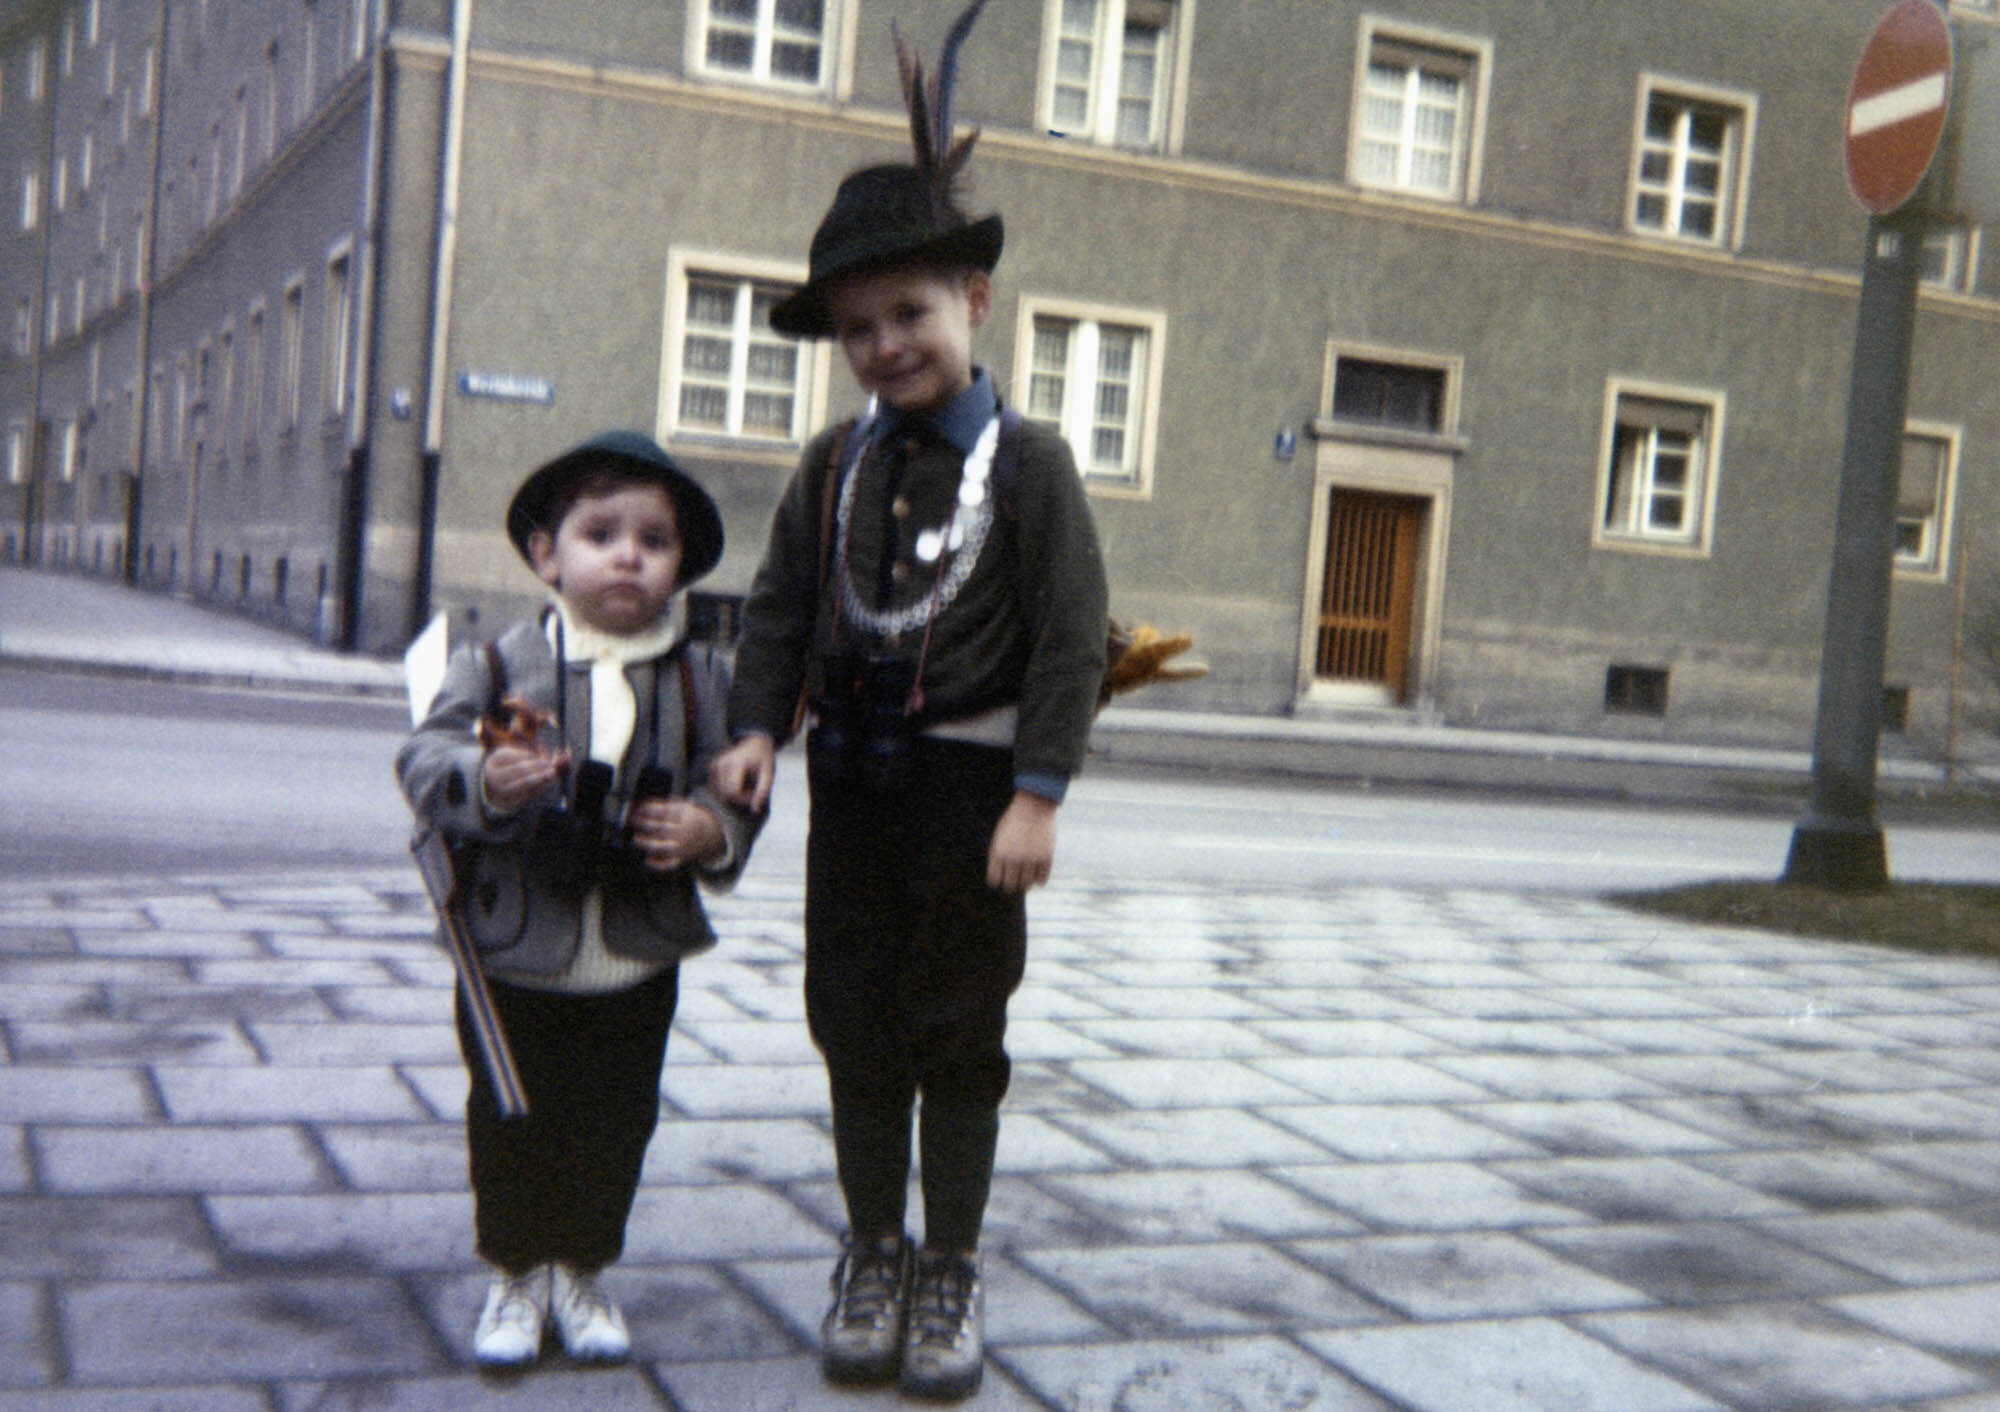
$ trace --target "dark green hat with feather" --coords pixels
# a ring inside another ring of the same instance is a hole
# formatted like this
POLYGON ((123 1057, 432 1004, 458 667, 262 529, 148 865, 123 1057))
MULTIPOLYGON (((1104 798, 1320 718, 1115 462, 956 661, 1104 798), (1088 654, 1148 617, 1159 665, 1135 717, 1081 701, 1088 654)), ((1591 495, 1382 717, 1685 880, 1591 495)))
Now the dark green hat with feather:
POLYGON ((1004 231, 998 214, 971 221, 960 208, 956 185, 979 134, 978 128, 953 141, 953 97, 960 49, 987 0, 972 0, 950 28, 934 71, 927 79, 921 61, 912 57, 892 23, 902 86, 911 121, 914 163, 867 166, 843 179, 809 246, 809 278, 805 286, 771 308, 770 322, 778 332, 797 337, 826 337, 832 333, 828 295, 843 280, 896 267, 993 270, 1001 254, 1004 231))

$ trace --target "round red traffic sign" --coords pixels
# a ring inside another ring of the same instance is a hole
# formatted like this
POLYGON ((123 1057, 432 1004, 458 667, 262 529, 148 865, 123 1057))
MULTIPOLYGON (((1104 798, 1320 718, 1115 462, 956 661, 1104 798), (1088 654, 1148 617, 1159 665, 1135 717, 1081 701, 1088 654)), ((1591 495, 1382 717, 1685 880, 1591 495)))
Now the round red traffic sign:
POLYGON ((1915 193, 1933 159, 1947 119, 1953 63, 1952 35, 1941 8, 1931 0, 1902 0, 1882 17, 1863 51, 1851 85, 1846 110, 1845 168, 1850 187, 1861 204, 1872 213, 1885 214, 1903 205, 1915 193))

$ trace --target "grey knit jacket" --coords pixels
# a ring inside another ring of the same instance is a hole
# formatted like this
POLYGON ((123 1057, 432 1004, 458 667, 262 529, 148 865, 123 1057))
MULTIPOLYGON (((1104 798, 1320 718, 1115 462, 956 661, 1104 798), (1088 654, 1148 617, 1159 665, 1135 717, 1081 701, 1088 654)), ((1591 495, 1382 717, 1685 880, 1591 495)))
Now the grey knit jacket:
MULTIPOLYGON (((649 758, 674 770, 677 789, 719 817, 729 846, 725 861, 713 870, 581 869, 548 823, 554 792, 511 815, 494 815, 481 804, 479 773, 483 753, 473 730, 489 696, 489 671, 479 647, 456 651, 437 699, 396 757, 396 776, 420 826, 436 827, 454 844, 460 916, 489 969, 533 975, 553 975, 567 968, 579 944, 583 897, 594 884, 602 890, 602 933, 607 950, 618 956, 669 964, 711 947, 716 939, 696 891, 696 876, 711 888, 732 886, 750 850, 761 821, 713 796, 706 784, 709 762, 727 746, 725 709, 729 688, 729 664, 707 648, 683 644, 694 689, 694 740, 686 742, 680 668, 673 653, 625 668, 638 707, 632 739, 613 786, 613 799, 622 798, 649 758)), ((589 661, 567 663, 566 703, 558 700, 556 657, 540 624, 529 622, 510 629, 495 640, 507 689, 564 718, 565 740, 578 761, 589 753, 589 661)))

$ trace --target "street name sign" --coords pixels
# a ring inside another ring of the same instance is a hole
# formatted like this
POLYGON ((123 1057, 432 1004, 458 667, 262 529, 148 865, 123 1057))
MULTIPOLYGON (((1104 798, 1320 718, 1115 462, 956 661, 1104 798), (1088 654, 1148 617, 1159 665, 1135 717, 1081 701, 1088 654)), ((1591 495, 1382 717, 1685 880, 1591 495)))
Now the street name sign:
POLYGON ((1948 117, 1953 67, 1952 33, 1941 10, 1932 0, 1901 0, 1877 24, 1858 62, 1847 101, 1844 152, 1847 180, 1856 198, 1871 214, 1884 215, 1901 207, 1915 194, 1934 158, 1948 117))

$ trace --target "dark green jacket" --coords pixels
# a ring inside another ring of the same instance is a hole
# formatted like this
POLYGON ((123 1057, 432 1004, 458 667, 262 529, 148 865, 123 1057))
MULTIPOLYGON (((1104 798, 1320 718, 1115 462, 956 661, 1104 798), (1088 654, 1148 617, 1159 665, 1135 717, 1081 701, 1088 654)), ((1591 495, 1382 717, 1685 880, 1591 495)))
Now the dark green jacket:
MULTIPOLYGON (((1014 745, 1016 777, 1065 781, 1081 767, 1105 666, 1106 580, 1089 504, 1067 445, 1055 431, 1023 421, 1015 470, 1000 493, 987 539, 960 593, 932 624, 922 679, 926 722, 950 722, 1010 703, 1020 709, 1014 745)), ((745 605, 729 714, 733 734, 762 731, 782 743, 792 732, 802 682, 818 686, 817 666, 835 639, 835 580, 841 569, 828 545, 825 592, 821 584, 823 492, 835 442, 853 423, 814 438, 774 515, 766 551, 745 605)), ((865 604, 891 610, 929 597, 941 564, 921 562, 915 549, 920 532, 944 523, 959 486, 965 456, 957 446, 923 439, 911 450, 896 493, 907 513, 889 514, 887 478, 876 455, 864 456, 857 466, 847 570, 865 604), (884 554, 889 556, 892 584, 887 602, 876 597, 884 554)), ((924 652, 921 626, 892 641, 862 631, 849 619, 838 628, 842 648, 924 652)))

